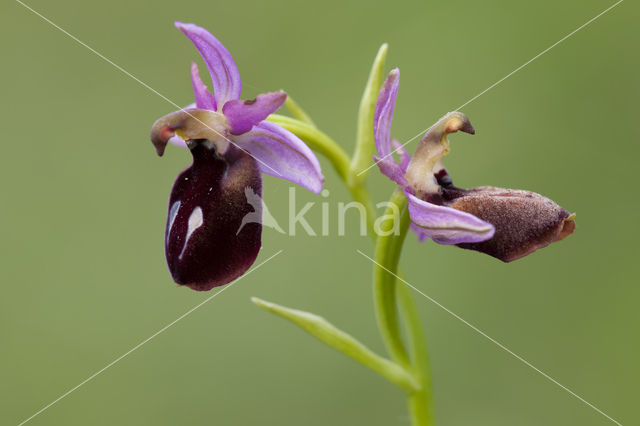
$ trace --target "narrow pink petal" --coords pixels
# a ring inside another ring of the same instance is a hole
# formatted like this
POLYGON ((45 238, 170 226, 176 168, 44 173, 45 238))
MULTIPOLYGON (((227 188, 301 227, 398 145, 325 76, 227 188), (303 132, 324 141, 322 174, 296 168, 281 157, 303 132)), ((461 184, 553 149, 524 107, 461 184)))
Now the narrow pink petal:
POLYGON ((263 121, 257 125, 249 132, 233 137, 233 141, 248 152, 257 160, 262 172, 277 177, 285 179, 300 185, 318 194, 321 190, 324 178, 322 174, 319 162, 314 154, 297 136, 285 129, 273 123, 263 121))
POLYGON ((374 113, 374 118, 373 122, 374 130, 374 136, 379 156, 386 157, 391 153, 391 140, 390 136, 391 126, 395 104, 399 86, 399 68, 392 70, 384 82, 379 92, 374 113))
POLYGON ((397 140, 393 139, 392 144, 395 153, 399 153, 400 157, 400 166, 404 174, 405 173, 410 163, 411 157, 404 145, 400 144, 397 140))
POLYGON ((196 102, 196 107, 200 109, 206 109, 216 111, 216 101, 214 97, 200 78, 197 64, 194 62, 192 62, 191 67, 191 77, 194 94, 196 102))
POLYGON ((419 237, 422 242, 426 238, 432 239, 437 243, 447 245, 466 243, 474 243, 488 240, 494 236, 495 230, 494 226, 471 214, 451 208, 429 203, 418 198, 405 190, 409 203, 409 212, 412 222, 412 229, 419 237))
POLYGON ((180 22, 175 22, 175 26, 185 34, 193 43, 203 58, 206 64, 212 79, 214 96, 218 107, 222 107, 227 101, 232 100, 239 99, 241 91, 241 78, 235 63, 232 57, 226 48, 212 35, 204 29, 193 24, 187 24, 180 22))
POLYGON ((374 156, 373 159, 376 163, 380 169, 381 173, 393 181, 401 187, 404 188, 408 186, 408 184, 404 176, 404 171, 399 164, 396 163, 392 156, 380 159, 380 158, 374 156))
POLYGON ((254 100, 232 100, 227 102, 223 107, 222 111, 226 118, 232 134, 239 135, 250 131, 252 127, 261 122, 274 112, 286 101, 287 95, 285 92, 273 92, 259 95, 254 100))

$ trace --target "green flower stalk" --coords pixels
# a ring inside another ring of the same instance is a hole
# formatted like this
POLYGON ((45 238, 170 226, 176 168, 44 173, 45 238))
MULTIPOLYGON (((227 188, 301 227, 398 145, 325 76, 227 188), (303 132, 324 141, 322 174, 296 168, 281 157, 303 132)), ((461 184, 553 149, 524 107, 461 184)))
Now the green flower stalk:
MULTIPOLYGON (((410 370, 419 387, 408 395, 408 405, 413 425, 427 426, 433 424, 433 417, 430 375, 427 349, 419 317, 409 288, 403 283, 398 283, 398 265, 403 245, 410 223, 410 218, 407 207, 407 200, 402 191, 396 189, 390 201, 401 214, 396 224, 394 215, 386 214, 390 218, 384 226, 388 229, 397 228, 398 233, 385 233, 378 236, 376 242, 374 274, 374 297, 379 328, 388 350, 396 361, 410 370), (400 336, 397 311, 398 304, 407 328, 412 351, 409 358, 400 336)), ((395 210, 390 205, 389 210, 395 210)))
POLYGON ((373 229, 376 216, 370 196, 365 186, 368 169, 376 146, 374 120, 383 67, 388 48, 385 43, 379 50, 372 67, 359 109, 357 138, 354 156, 351 160, 341 147, 327 135, 316 128, 308 114, 290 98, 286 104, 294 118, 273 114, 268 119, 295 134, 313 150, 329 160, 355 201, 362 203, 367 211, 367 223, 369 231, 376 244, 376 267, 374 271, 374 298, 378 328, 392 360, 380 357, 346 333, 313 314, 280 306, 256 298, 252 299, 257 305, 296 324, 318 339, 375 371, 405 391, 413 426, 428 426, 433 424, 432 406, 427 351, 421 324, 410 292, 405 285, 398 286, 395 276, 404 239, 410 223, 406 198, 402 191, 395 191, 378 229, 373 229), (402 338, 400 318, 402 314, 411 346, 409 353, 402 338), (401 212, 399 219, 394 212, 401 212), (410 378, 406 383, 404 377, 410 378))
POLYGON ((398 266, 404 241, 409 228, 416 234, 421 242, 430 239, 439 244, 452 245, 483 252, 507 262, 523 257, 555 241, 559 241, 572 233, 575 227, 574 216, 550 200, 538 194, 525 191, 486 187, 463 190, 454 186, 441 160, 450 152, 448 135, 460 131, 474 135, 475 131, 465 115, 458 112, 448 113, 426 132, 413 158, 401 144, 391 138, 391 126, 399 84, 399 70, 395 68, 381 85, 381 77, 388 46, 382 45, 374 62, 360 105, 355 153, 352 159, 328 136, 317 129, 307 114, 292 100, 288 105, 295 119, 272 115, 269 119, 297 135, 312 149, 328 158, 355 200, 364 203, 369 218, 375 217, 370 197, 365 185, 368 166, 373 150, 377 149, 378 156, 373 158, 382 173, 398 185, 378 230, 373 229, 373 218, 367 222, 376 242, 373 290, 378 327, 391 359, 387 360, 374 354, 350 336, 315 315, 256 300, 258 305, 295 323, 317 338, 380 374, 405 391, 413 426, 430 426, 434 424, 432 396, 428 354, 421 323, 410 291, 406 285, 398 283, 398 266), (402 336, 402 324, 406 327, 409 350, 402 336))

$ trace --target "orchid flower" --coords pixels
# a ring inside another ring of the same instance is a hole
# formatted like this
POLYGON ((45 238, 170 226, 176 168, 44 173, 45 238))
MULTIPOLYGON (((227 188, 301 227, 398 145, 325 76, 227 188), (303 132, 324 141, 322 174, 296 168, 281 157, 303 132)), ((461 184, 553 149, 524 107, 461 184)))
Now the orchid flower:
POLYGON ((573 233, 575 227, 574 216, 551 200, 534 192, 484 186, 466 190, 455 187, 441 159, 450 152, 448 134, 460 131, 471 134, 475 132, 468 118, 460 112, 449 112, 426 132, 412 158, 404 147, 390 137, 390 130, 399 84, 399 69, 390 72, 379 93, 374 114, 374 136, 379 156, 374 158, 382 173, 401 187, 407 197, 412 230, 416 233, 420 241, 431 239, 438 244, 453 245, 482 252, 506 262, 516 260, 565 237, 573 233), (393 156, 394 151, 399 153, 400 161, 396 162, 393 156))
POLYGON ((165 253, 170 272, 176 283, 203 291, 228 283, 243 274, 254 263, 261 245, 261 222, 242 223, 247 214, 261 217, 261 205, 249 204, 247 197, 262 196, 262 172, 299 184, 318 194, 322 189, 323 178, 318 160, 313 153, 297 136, 277 125, 264 120, 285 102, 287 96, 283 91, 258 95, 254 100, 240 100, 241 78, 232 56, 220 42, 206 30, 195 25, 176 22, 176 27, 186 35, 199 51, 209 71, 213 85, 213 94, 201 80, 196 63, 191 64, 191 77, 196 104, 164 116, 155 122, 151 131, 151 138, 158 155, 162 156, 168 142, 186 144, 193 156, 193 164, 178 175, 171 191, 165 237, 165 253))

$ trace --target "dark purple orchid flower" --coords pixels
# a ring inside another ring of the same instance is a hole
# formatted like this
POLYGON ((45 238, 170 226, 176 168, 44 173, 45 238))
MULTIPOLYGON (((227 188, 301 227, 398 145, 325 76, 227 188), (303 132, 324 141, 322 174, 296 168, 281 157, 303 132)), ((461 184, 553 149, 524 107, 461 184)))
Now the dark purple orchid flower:
POLYGON ((575 227, 574 216, 551 200, 533 192, 484 186, 466 190, 455 187, 442 162, 442 158, 449 153, 449 143, 447 135, 459 130, 471 134, 476 133, 467 117, 459 112, 450 112, 443 117, 424 135, 412 159, 403 146, 390 138, 390 130, 399 84, 399 71, 397 67, 391 72, 380 90, 374 115, 374 134, 379 156, 374 158, 382 173, 402 187, 407 197, 412 230, 417 234, 421 242, 429 238, 439 244, 452 245, 483 252, 506 262, 516 260, 565 237, 573 233, 575 227), (398 163, 393 157, 392 146, 401 158, 398 163))
POLYGON ((254 100, 240 100, 241 78, 231 55, 219 41, 204 29, 192 24, 176 22, 176 26, 192 41, 205 61, 213 82, 213 93, 209 92, 199 75, 197 66, 192 62, 191 73, 195 104, 161 118, 154 123, 150 138, 161 157, 168 142, 189 147, 193 157, 193 164, 178 176, 171 191, 165 238, 165 254, 171 274, 176 283, 203 291, 228 283, 243 274, 254 263, 261 245, 261 203, 248 202, 262 197, 262 172, 286 179, 317 193, 322 190, 323 178, 318 160, 310 149, 294 134, 277 125, 264 120, 285 102, 287 96, 283 91, 258 95, 254 100))

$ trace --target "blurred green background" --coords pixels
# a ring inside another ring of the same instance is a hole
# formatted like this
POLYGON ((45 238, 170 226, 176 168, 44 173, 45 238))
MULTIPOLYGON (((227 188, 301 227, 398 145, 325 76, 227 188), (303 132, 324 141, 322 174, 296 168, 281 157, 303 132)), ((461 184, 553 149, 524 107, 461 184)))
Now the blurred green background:
MULTIPOLYGON (((4 132, 0 169, 2 200, 0 228, 0 424, 17 424, 209 296, 174 286, 165 266, 162 243, 169 188, 178 172, 189 164, 189 153, 173 148, 159 160, 147 138, 152 122, 175 108, 20 5, 10 0, 0 6, 2 57, 0 110, 4 132)), ((640 376, 638 256, 638 102, 638 6, 628 0, 464 108, 478 132, 475 136, 454 135, 447 163, 456 184, 466 187, 488 184, 538 191, 577 213, 578 228, 573 237, 508 266, 485 255, 408 239, 401 265, 411 283, 625 425, 640 424, 636 397, 640 376)), ((187 69, 198 52, 172 25, 174 19, 197 23, 214 33, 233 54, 243 77, 245 99, 267 90, 286 89, 312 116, 319 126, 352 151, 357 106, 373 56, 382 42, 391 44, 386 68, 401 67, 402 79, 392 134, 402 141, 410 138, 614 3, 610 1, 471 2, 217 1, 146 2, 135 0, 100 2, 30 0, 29 5, 181 106, 193 102, 187 69)), ((283 253, 31 421, 32 425, 409 425, 403 394, 378 376, 248 302, 251 295, 320 314, 383 354, 375 325, 371 292, 372 265, 355 251, 373 252, 369 239, 359 236, 354 213, 347 237, 337 238, 335 221, 330 237, 285 236, 266 229, 260 262, 283 248, 283 253)), ((418 294, 417 299, 430 346, 438 425, 607 425, 608 420, 418 294)), ((308 217, 311 224, 320 227, 320 202, 329 201, 332 211, 349 197, 327 162, 321 158, 331 196, 326 200, 300 189, 297 202, 317 201, 308 217)), ((266 177, 265 198, 273 216, 286 223, 289 182, 266 177)), ((370 184, 377 202, 387 199, 394 186, 374 171, 370 184)))

